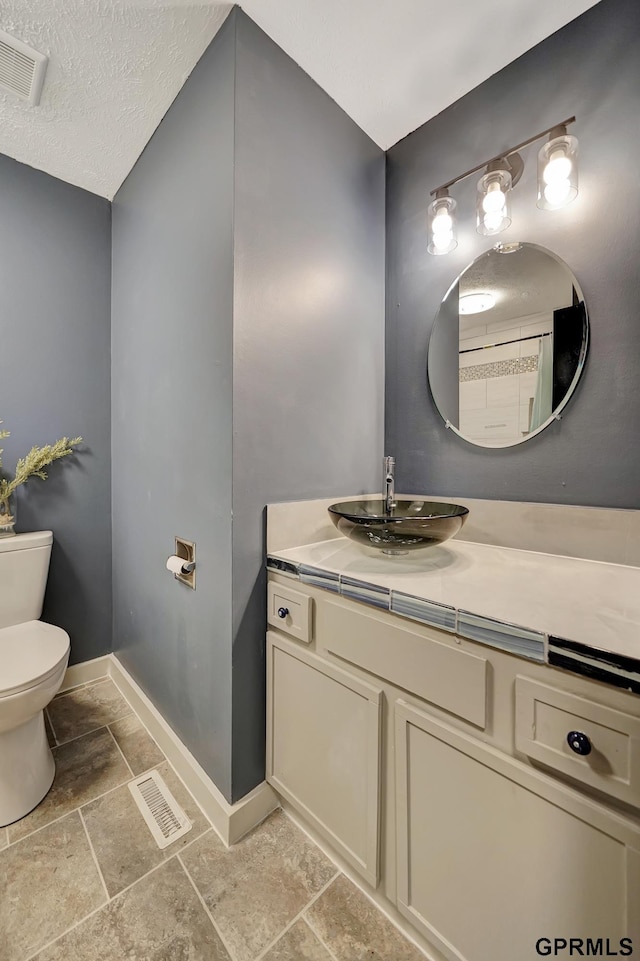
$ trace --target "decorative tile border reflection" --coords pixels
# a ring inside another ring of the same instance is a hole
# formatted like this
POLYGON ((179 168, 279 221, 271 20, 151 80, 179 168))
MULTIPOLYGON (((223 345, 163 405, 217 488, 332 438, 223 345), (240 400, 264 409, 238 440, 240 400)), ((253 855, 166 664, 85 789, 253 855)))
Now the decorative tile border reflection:
POLYGON ((387 610, 421 624, 447 631, 519 656, 538 661, 545 661, 546 635, 526 628, 463 611, 437 602, 396 591, 391 591, 386 587, 302 564, 297 565, 268 554, 267 561, 268 569, 299 578, 301 582, 383 610, 387 610))
POLYGON ((360 581, 350 577, 340 575, 340 592, 342 596, 367 603, 385 610, 389 610, 390 604, 390 589, 381 586, 360 581))
POLYGON ((270 554, 267 558, 267 569, 310 585, 392 613, 420 624, 424 624, 530 660, 546 663, 640 695, 640 659, 597 649, 584 644, 478 614, 398 591, 352 577, 290 561, 270 554))
POLYGON ((340 593, 340 575, 305 565, 299 564, 299 577, 300 581, 319 588, 337 593, 340 593))
POLYGON ((298 578, 299 568, 298 564, 275 557, 269 555, 267 558, 267 568, 282 574, 290 575, 298 578))
POLYGON ((545 634, 494 619, 459 610, 457 621, 457 632, 460 636, 504 650, 531 659, 544 662, 545 658, 545 634))
POLYGON ((580 643, 549 635, 548 664, 640 694, 640 660, 595 649, 580 643))
POLYGON ((459 373, 459 382, 465 382, 538 371, 538 355, 532 355, 527 357, 510 359, 460 368, 459 373))
POLYGON ((267 569, 298 579, 302 582, 404 617, 412 621, 454 633, 461 637, 528 659, 549 664, 635 693, 640 695, 640 660, 595 649, 583 644, 488 617, 394 590, 345 575, 287 561, 269 554, 267 561, 267 569))
POLYGON ((455 608, 433 602, 397 591, 392 591, 390 609, 393 613, 454 633, 456 629, 456 612, 455 608))

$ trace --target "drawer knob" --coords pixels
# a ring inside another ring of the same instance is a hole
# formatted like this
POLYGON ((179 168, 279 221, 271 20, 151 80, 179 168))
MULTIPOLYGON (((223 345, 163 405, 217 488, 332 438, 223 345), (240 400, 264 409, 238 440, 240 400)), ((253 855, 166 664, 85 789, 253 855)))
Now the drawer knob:
POLYGON ((288 616, 289 612, 289 609, 285 607, 280 607, 277 612, 278 616, 282 619, 284 619, 288 616))
POLYGON ((589 737, 584 733, 577 731, 571 731, 567 736, 567 741, 572 751, 582 756, 585 756, 591 753, 592 747, 589 737))

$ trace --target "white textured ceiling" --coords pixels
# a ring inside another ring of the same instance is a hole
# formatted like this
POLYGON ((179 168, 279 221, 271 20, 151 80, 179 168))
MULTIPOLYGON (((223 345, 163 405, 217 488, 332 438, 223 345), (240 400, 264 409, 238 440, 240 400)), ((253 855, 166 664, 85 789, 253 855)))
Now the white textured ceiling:
MULTIPOLYGON (((40 107, 33 108, 9 94, 0 94, 0 152, 103 196, 112 198, 231 7, 212 0, 1 0, 0 27, 51 57, 40 107)), ((243 0, 242 7, 381 147, 387 148, 554 31, 594 4, 595 0, 427 0, 243 0)))
MULTIPOLYGON (((461 275, 458 293, 460 297, 467 294, 484 292, 492 294, 495 299, 495 306, 485 312, 460 316, 460 330, 466 337, 472 335, 473 329, 487 325, 517 326, 517 319, 542 313, 550 316, 554 309, 571 305, 574 279, 566 264, 549 255, 544 249, 533 245, 525 245, 519 250, 502 255, 496 254, 493 250, 477 258, 461 275)), ((484 328, 478 332, 484 335, 484 328)))
POLYGON ((0 28, 50 57, 40 106, 32 107, 11 94, 0 92, 0 152, 109 199, 125 179, 181 87, 231 9, 230 4, 152 0, 0 0, 0 28))

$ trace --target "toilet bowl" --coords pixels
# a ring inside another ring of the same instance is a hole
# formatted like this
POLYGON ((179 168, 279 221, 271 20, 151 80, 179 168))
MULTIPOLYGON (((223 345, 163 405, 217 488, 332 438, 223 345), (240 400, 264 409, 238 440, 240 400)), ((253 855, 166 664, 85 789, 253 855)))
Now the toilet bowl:
POLYGON ((41 612, 52 541, 50 531, 0 539, 0 826, 5 826, 25 816, 44 798, 53 782, 55 768, 44 725, 44 709, 61 687, 68 661, 70 648, 69 637, 64 630, 37 620, 41 612))

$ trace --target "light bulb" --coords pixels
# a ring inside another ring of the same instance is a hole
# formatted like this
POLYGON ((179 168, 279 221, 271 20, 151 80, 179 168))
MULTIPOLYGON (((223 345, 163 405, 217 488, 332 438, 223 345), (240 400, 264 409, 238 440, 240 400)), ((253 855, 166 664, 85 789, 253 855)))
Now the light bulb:
POLYGON ((571 184, 569 178, 565 178, 551 183, 547 183, 544 189, 544 196, 546 201, 552 206, 561 206, 565 203, 571 192, 571 184))
POLYGON ((485 227, 487 231, 494 232, 499 230, 502 224, 504 218, 503 207, 495 211, 490 211, 485 214, 483 219, 485 227))
POLYGON ((496 181, 487 184, 487 191, 482 201, 483 210, 487 213, 491 213, 501 210, 504 206, 506 198, 504 193, 501 189, 500 184, 496 181))
POLYGON ((440 209, 434 218, 432 224, 432 229, 434 234, 445 233, 452 233, 453 221, 447 210, 447 207, 440 209))
POLYGON ((449 196, 446 188, 439 188, 436 195, 436 199, 428 206, 428 218, 429 240, 427 249, 430 254, 440 255, 449 253, 457 247, 457 241, 455 235, 455 217, 456 203, 454 199, 449 196))
POLYGON ((567 135, 564 127, 562 126, 550 132, 562 131, 556 136, 552 136, 548 143, 543 145, 538 154, 538 189, 537 206, 541 209, 555 210, 566 205, 575 199, 578 193, 578 140, 574 137, 567 135))
POLYGON ((499 167, 498 169, 490 169, 480 178, 477 184, 476 203, 476 228, 479 233, 486 236, 500 232, 508 227, 511 223, 510 208, 510 196, 512 184, 512 179, 510 171, 499 167))
POLYGON ((438 250, 446 250, 453 241, 453 233, 450 229, 449 231, 443 231, 433 234, 433 246, 438 250))
POLYGON ((570 159, 563 150, 552 151, 551 156, 544 169, 543 177, 545 184, 551 184, 568 179, 571 172, 572 164, 570 159))

